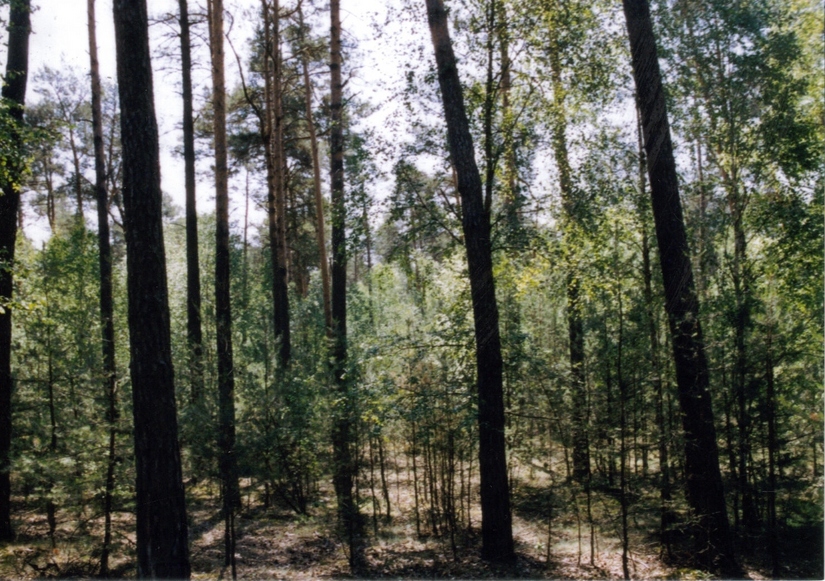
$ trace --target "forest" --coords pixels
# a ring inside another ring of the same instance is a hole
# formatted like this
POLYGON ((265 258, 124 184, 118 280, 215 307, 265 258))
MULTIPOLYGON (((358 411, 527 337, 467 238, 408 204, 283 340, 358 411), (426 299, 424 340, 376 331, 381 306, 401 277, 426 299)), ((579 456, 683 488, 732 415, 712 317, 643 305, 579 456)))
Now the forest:
POLYGON ((367 21, 339 0, 70 1, 87 26, 72 32, 87 61, 81 69, 60 61, 35 69, 29 57, 38 50, 37 17, 53 8, 26 0, 0 0, 4 61, 0 121, 0 578, 253 578, 808 579, 825 577, 823 548, 825 236, 825 12, 821 0, 399 0, 371 3, 367 21), (101 74, 101 59, 116 58, 116 75, 101 74), (114 45, 98 41, 113 24, 114 45), (176 98, 156 98, 168 84, 176 98))

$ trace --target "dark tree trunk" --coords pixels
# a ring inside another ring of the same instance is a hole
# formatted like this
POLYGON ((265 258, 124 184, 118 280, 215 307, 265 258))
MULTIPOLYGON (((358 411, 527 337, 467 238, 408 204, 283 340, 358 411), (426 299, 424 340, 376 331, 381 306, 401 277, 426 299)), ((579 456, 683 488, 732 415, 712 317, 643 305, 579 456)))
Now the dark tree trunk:
POLYGON ((162 202, 160 178, 158 134, 154 108, 146 5, 144 1, 116 0, 113 5, 116 39, 118 85, 121 110, 121 125, 124 219, 127 249, 127 278, 136 470, 136 500, 138 577, 188 578, 190 574, 186 512, 177 429, 174 376, 171 354, 167 283, 162 224, 162 202))
POLYGON ((694 530, 698 558, 704 567, 732 575, 741 575, 734 557, 720 470, 713 414, 708 386, 709 378, 708 367, 698 315, 698 305, 678 188, 678 182, 667 116, 664 91, 658 64, 656 44, 647 0, 623 0, 631 51, 637 99, 642 119, 644 141, 654 217, 665 290, 665 303, 670 326, 684 433, 687 499, 698 520, 694 530))
POLYGON ((480 175, 477 167, 454 54, 447 24, 446 12, 442 0, 426 0, 429 23, 435 54, 448 134, 449 147, 461 198, 463 230, 468 262, 475 328, 478 393, 479 451, 481 486, 482 532, 482 555, 486 560, 509 561, 515 558, 514 551, 505 447, 501 348, 492 264, 489 215, 485 212, 480 175))
MULTIPOLYGON (((628 511, 629 507, 628 494, 627 459, 627 413, 626 406, 628 397, 627 390, 627 382, 624 377, 623 368, 624 318, 621 284, 618 275, 618 255, 614 263, 614 280, 616 287, 616 302, 618 309, 618 329, 616 367, 616 378, 619 388, 619 392, 620 464, 620 496, 621 524, 622 563, 623 579, 630 579, 629 558, 628 511)), ((616 248, 618 251, 618 240, 616 240, 616 248)))
POLYGON ((274 0, 273 13, 273 33, 272 52, 273 68, 273 121, 272 136, 274 140, 273 148, 276 178, 274 196, 275 235, 272 239, 274 259, 275 334, 280 340, 279 360, 282 368, 287 366, 291 358, 291 342, 289 313, 287 223, 286 207, 287 181, 283 121, 283 95, 282 84, 283 66, 281 48, 280 0, 274 0))
MULTIPOLYGON (((0 541, 11 541, 14 536, 10 516, 10 453, 12 429, 11 398, 13 383, 11 364, 12 313, 10 304, 13 288, 13 270, 20 197, 19 188, 16 184, 24 168, 17 166, 12 168, 11 182, 3 185, 3 194, 0 198, 0 303, 3 307, 0 317, 0 541)), ((2 89, 2 97, 9 103, 9 114, 17 126, 22 125, 28 72, 28 52, 30 28, 30 0, 21 0, 13 3, 10 10, 8 30, 9 34, 5 83, 2 89)), ((17 131, 11 137, 16 147, 22 147, 22 136, 17 131)))
POLYGON ((287 258, 285 202, 285 166, 284 162, 281 75, 280 28, 280 8, 277 0, 272 8, 266 0, 261 2, 263 11, 266 55, 264 65, 265 87, 265 108, 263 138, 265 142, 268 193, 267 197, 268 227, 273 278, 273 314, 275 338, 279 341, 278 361, 282 369, 288 365, 291 355, 291 342, 289 322, 289 305, 287 279, 287 258))
POLYGON ((189 352, 190 396, 191 403, 199 403, 203 397, 204 378, 201 318, 201 299, 196 201, 196 193, 194 125, 192 83, 191 74, 191 47, 188 8, 187 0, 179 0, 183 106, 183 150, 185 170, 185 192, 187 283, 187 340, 189 352))
POLYGON ((748 462, 750 455, 750 399, 746 387, 748 378, 746 334, 750 323, 750 295, 746 264, 747 257, 745 233, 743 223, 744 206, 736 182, 729 186, 729 204, 732 216, 734 239, 734 251, 732 272, 735 300, 735 361, 733 377, 737 401, 738 484, 741 496, 742 522, 747 527, 757 527, 759 519, 756 502, 748 476, 748 462))
POLYGON ((768 429, 768 529, 768 542, 771 560, 771 576, 776 579, 780 578, 780 552, 776 504, 778 478, 777 477, 777 465, 779 453, 779 445, 777 433, 777 405, 775 389, 775 384, 773 342, 773 331, 772 324, 768 323, 766 342, 766 356, 765 360, 766 372, 766 410, 768 429))
POLYGON ((360 567, 361 553, 360 542, 361 530, 360 517, 353 493, 356 474, 355 458, 353 453, 354 427, 349 381, 346 377, 347 351, 347 322, 346 277, 347 264, 345 218, 342 107, 343 99, 340 10, 340 0, 330 0, 331 26, 330 55, 331 90, 330 110, 331 122, 330 133, 332 238, 332 281, 331 297, 332 319, 332 361, 334 381, 342 403, 337 411, 333 429, 334 483, 338 505, 339 520, 349 541, 351 568, 360 567))
POLYGON ((240 503, 235 445, 234 377, 230 285, 230 263, 228 175, 226 121, 226 95, 224 73, 224 57, 223 0, 210 0, 209 11, 213 91, 215 171, 216 228, 215 283, 215 304, 218 375, 218 395, 219 411, 218 444, 220 452, 219 468, 222 485, 223 512, 225 523, 225 565, 235 571, 233 518, 235 509, 240 503))
POLYGON ((104 379, 104 391, 107 403, 106 420, 108 424, 108 452, 103 504, 104 516, 104 535, 101 553, 100 568, 100 575, 104 577, 108 576, 108 561, 112 536, 111 515, 115 481, 117 401, 116 379, 115 342, 113 319, 112 260, 108 214, 108 199, 106 165, 103 137, 103 127, 101 97, 101 87, 96 38, 95 0, 87 0, 88 35, 90 60, 92 113, 95 168, 95 191, 97 203, 99 264, 100 274, 100 306, 101 332, 104 379))

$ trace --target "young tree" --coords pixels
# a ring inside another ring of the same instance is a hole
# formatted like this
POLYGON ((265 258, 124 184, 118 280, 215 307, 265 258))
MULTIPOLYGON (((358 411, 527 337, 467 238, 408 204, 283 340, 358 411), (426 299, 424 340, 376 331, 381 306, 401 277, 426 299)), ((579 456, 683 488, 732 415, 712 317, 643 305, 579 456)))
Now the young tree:
POLYGON ((449 150, 457 179, 457 188, 461 197, 462 221, 470 280, 475 328, 476 359, 478 395, 479 453, 481 485, 482 529, 482 554, 485 559, 496 561, 510 561, 515 557, 512 533, 510 501, 505 451, 501 348, 492 264, 489 214, 484 208, 481 179, 476 162, 455 58, 449 33, 445 8, 441 0, 426 0, 428 18, 437 65, 438 76, 448 133, 449 150))
POLYGON ((12 541, 14 534, 10 517, 10 451, 12 430, 11 401, 13 382, 11 371, 11 342, 12 332, 11 309, 15 247, 20 196, 20 181, 23 173, 22 154, 23 140, 21 135, 28 73, 28 50, 30 29, 30 0, 12 2, 7 30, 9 34, 6 73, 1 94, 4 104, 0 115, 8 115, 4 130, 8 131, 12 150, 8 152, 10 159, 4 160, 6 167, 2 176, 2 195, 0 199, 0 541, 12 541))
POLYGON ((145 1, 116 0, 113 5, 116 45, 118 86, 121 108, 121 125, 124 219, 127 250, 127 276, 136 469, 136 497, 138 576, 186 579, 190 574, 187 521, 177 429, 174 376, 171 354, 170 330, 165 255, 163 239, 158 133, 154 109, 153 89, 148 37, 148 19, 145 1))
POLYGON ((701 328, 698 317, 699 310, 678 188, 678 182, 655 39, 647 0, 623 0, 631 52, 637 102, 641 113, 644 142, 656 232, 665 291, 665 302, 670 327, 684 434, 687 498, 698 520, 693 529, 699 559, 703 566, 731 575, 742 574, 735 561, 719 464, 714 419, 708 387, 709 374, 701 328))

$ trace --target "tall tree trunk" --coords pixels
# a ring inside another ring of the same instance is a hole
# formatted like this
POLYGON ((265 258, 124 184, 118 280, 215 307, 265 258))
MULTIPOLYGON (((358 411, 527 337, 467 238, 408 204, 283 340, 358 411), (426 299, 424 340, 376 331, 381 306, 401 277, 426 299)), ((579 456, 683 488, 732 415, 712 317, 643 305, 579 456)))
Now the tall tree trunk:
POLYGON ((494 154, 493 129, 493 121, 496 92, 494 69, 496 14, 496 0, 488 0, 488 4, 485 8, 487 21, 486 55, 487 59, 483 115, 484 141, 483 139, 485 169, 484 174, 484 209, 489 218, 491 212, 492 200, 498 156, 494 154))
POLYGON ((778 527, 776 506, 777 474, 777 465, 779 450, 779 444, 777 434, 777 423, 773 343, 773 322, 770 318, 772 314, 770 311, 766 339, 766 356, 765 360, 766 372, 766 410, 768 429, 768 542, 770 549, 772 577, 776 579, 780 578, 780 556, 778 527))
POLYGON ((174 376, 171 352, 166 268, 162 224, 162 204, 157 123, 155 118, 148 34, 148 21, 145 1, 115 0, 113 5, 116 39, 118 89, 120 96, 124 216, 127 250, 127 275, 136 472, 137 552, 139 577, 187 578, 190 574, 186 512, 177 429, 174 376))
POLYGON ((325 322, 328 330, 332 328, 332 315, 330 299, 330 279, 329 264, 326 250, 324 210, 322 192, 320 159, 318 145, 317 134, 312 109, 312 87, 310 82, 308 57, 303 37, 304 29, 302 2, 298 2, 298 9, 300 41, 302 46, 301 61, 306 107, 306 119, 309 133, 313 171, 313 184, 315 207, 315 219, 316 236, 319 252, 320 267, 322 282, 323 303, 325 322))
MULTIPOLYGON (((569 340, 569 353, 573 410, 573 474, 578 481, 585 482, 590 478, 590 456, 589 451, 587 399, 584 368, 584 333, 580 289, 581 284, 574 255, 575 240, 567 240, 568 253, 566 262, 567 276, 567 305, 569 340)), ((552 131, 552 142, 562 199, 565 237, 569 237, 577 231, 576 201, 571 175, 566 138, 565 90, 562 81, 561 59, 556 18, 553 12, 549 25, 551 38, 549 48, 553 94, 552 131)))
MULTIPOLYGON (((53 327, 50 323, 47 329, 47 384, 50 430, 50 441, 49 450, 52 462, 57 460, 57 428, 54 389, 55 382, 54 371, 54 352, 52 338, 52 331, 53 327)), ((56 507, 53 496, 54 480, 51 475, 47 482, 48 497, 46 509, 50 540, 53 550, 56 546, 55 538, 56 524, 56 507)), ((46 317, 50 318, 51 302, 47 289, 46 296, 46 317)))
POLYGON ((106 420, 108 424, 108 452, 103 504, 104 514, 104 535, 101 553, 100 568, 100 575, 104 577, 108 576, 108 560, 111 546, 112 532, 111 520, 113 495, 115 482, 114 474, 116 463, 117 402, 116 379, 115 342, 113 319, 112 259, 108 214, 108 199, 105 152, 103 138, 102 97, 96 38, 95 0, 87 0, 88 37, 90 60, 93 135, 95 167, 95 191, 97 203, 98 227, 98 248, 99 252, 101 337, 104 378, 104 391, 107 403, 106 420))
MULTIPOLYGON (((15 164, 12 168, 9 183, 2 184, 3 194, 0 198, 0 304, 3 308, 0 312, 0 542, 13 540, 14 536, 11 520, 10 499, 11 495, 10 478, 10 453, 12 429, 11 398, 13 387, 11 363, 12 314, 11 303, 13 288, 13 272, 20 200, 19 180, 24 168, 15 164)), ((7 61, 5 83, 2 88, 2 97, 9 103, 9 114, 18 128, 22 125, 28 72, 28 52, 30 27, 30 0, 22 0, 12 3, 9 15, 7 61)), ((22 148, 24 143, 17 129, 11 137, 15 148, 22 148)))
POLYGON ((448 28, 445 8, 441 0, 426 0, 428 19, 435 54, 447 129, 451 160, 456 173, 461 200, 463 229, 468 261, 475 331, 478 396, 479 448, 482 521, 482 556, 488 560, 509 561, 515 558, 506 460, 501 348, 492 264, 489 215, 485 211, 480 174, 477 167, 454 54, 448 28))
POLYGON ((614 278, 616 301, 618 309, 618 329, 616 367, 616 378, 619 389, 619 407, 620 447, 620 500, 621 520, 622 570, 624 579, 630 579, 629 558, 628 509, 629 509, 627 467, 627 412, 626 408, 628 396, 627 391, 627 383, 623 371, 624 319, 622 292, 619 276, 618 259, 618 235, 615 239, 614 270, 614 278))
POLYGON ((651 251, 649 237, 648 207, 646 181, 646 161, 644 149, 641 121, 637 107, 637 125, 639 164, 639 197, 638 208, 641 228, 645 314, 647 318, 652 379, 654 385, 655 405, 655 418, 658 434, 660 509, 660 540, 662 548, 671 556, 669 525, 676 519, 670 506, 672 496, 668 447, 668 433, 666 427, 664 408, 664 395, 660 351, 659 335, 654 312, 652 282, 651 251))
POLYGON ((518 172, 514 134, 515 128, 515 119, 512 109, 511 100, 512 78, 512 63, 509 53, 510 32, 507 18, 506 7, 503 3, 499 9, 498 35, 501 64, 501 79, 499 89, 501 93, 501 109, 504 138, 504 172, 505 192, 503 198, 503 212, 508 228, 513 232, 522 225, 520 212, 523 201, 518 182, 518 172))
POLYGON ((218 375, 219 424, 218 431, 218 444, 220 452, 219 468, 222 485, 223 512, 225 523, 225 566, 230 566, 235 573, 233 520, 234 512, 240 503, 235 446, 234 378, 230 284, 230 266, 228 174, 226 120, 226 95, 224 73, 224 55, 223 0, 211 0, 209 6, 211 62, 213 89, 212 93, 214 128, 216 218, 215 289, 215 305, 218 375))
POLYGON ((347 354, 347 320, 346 277, 347 263, 345 219, 342 106, 343 97, 340 10, 340 0, 330 0, 331 27, 330 50, 331 94, 330 103, 331 125, 330 129, 332 238, 332 278, 331 301, 333 328, 332 333, 332 361, 334 381, 342 402, 336 413, 333 430, 334 484, 338 505, 339 520, 349 540, 350 548, 350 567, 355 568, 360 567, 361 555, 360 541, 361 531, 360 516, 353 495, 353 488, 356 475, 355 458, 353 453, 354 427, 350 384, 346 376, 347 354))
POLYGON ((732 270, 735 304, 734 322, 735 360, 733 376, 737 405, 738 486, 741 497, 742 521, 746 527, 754 527, 758 525, 758 514, 754 497, 748 477, 748 459, 750 455, 750 426, 749 399, 746 388, 747 380, 747 355, 746 336, 750 321, 750 296, 746 264, 747 256, 746 241, 743 221, 744 205, 735 167, 727 177, 728 202, 733 224, 734 244, 734 252, 732 270))
POLYGON ((263 0, 266 51, 264 72, 265 76, 265 101, 266 109, 264 122, 266 126, 264 134, 267 169, 268 191, 267 201, 269 236, 273 277, 273 305, 275 337, 279 342, 278 360, 282 369, 288 365, 291 355, 291 343, 289 321, 289 304, 287 278, 286 209, 285 196, 285 164, 284 160, 281 73, 282 68, 280 43, 280 9, 278 0, 271 7, 267 1, 263 0))
POLYGON ((664 90, 659 69, 656 44, 647 0, 623 0, 631 51, 637 101, 641 114, 651 196, 665 290, 665 305, 668 314, 683 423, 688 501, 698 520, 693 532, 697 546, 697 555, 703 566, 732 575, 741 574, 734 557, 720 470, 713 414, 708 386, 709 380, 708 366, 698 317, 699 311, 678 188, 678 182, 666 109, 664 90))
POLYGON ((196 200, 195 149, 192 80, 191 46, 188 7, 187 0, 179 0, 183 106, 183 149, 185 172, 186 257, 187 261, 187 336, 190 389, 190 401, 195 404, 200 403, 203 397, 204 381, 201 312, 201 298, 196 200))

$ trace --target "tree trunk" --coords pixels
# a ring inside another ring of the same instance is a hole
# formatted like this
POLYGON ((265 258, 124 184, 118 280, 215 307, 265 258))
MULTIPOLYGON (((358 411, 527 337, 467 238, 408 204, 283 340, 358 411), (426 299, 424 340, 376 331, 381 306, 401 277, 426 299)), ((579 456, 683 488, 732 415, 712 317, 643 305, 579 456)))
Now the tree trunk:
MULTIPOLYGON (((754 497, 748 477, 748 459, 750 455, 750 427, 749 398, 746 392, 747 376, 747 358, 746 335, 750 322, 750 307, 749 284, 746 267, 746 242, 743 221, 744 206, 736 181, 728 185, 728 201, 733 223, 734 249, 732 275, 735 299, 734 329, 735 347, 735 360, 733 377, 737 403, 738 484, 741 497, 742 523, 747 527, 754 527, 758 525, 758 514, 754 497)), ((732 180, 737 173, 732 172, 732 180)))
MULTIPOLYGON (((57 448, 58 447, 56 413, 54 391, 55 382, 54 371, 54 352, 52 338, 52 325, 47 323, 47 377, 47 386, 50 428, 50 439, 49 452, 52 461, 57 461, 57 448)), ((50 476, 47 483, 48 496, 46 510, 50 541, 53 550, 56 546, 55 538, 56 524, 56 507, 53 496, 54 492, 54 479, 50 476)), ((47 289, 46 300, 46 318, 50 318, 51 302, 47 289)))
POLYGON ((456 173, 461 200, 463 229, 468 261, 475 330, 478 395, 479 451, 481 486, 482 532, 482 557, 496 561, 511 561, 515 557, 513 541, 505 446, 501 348, 492 264, 489 215, 485 212, 480 175, 476 164, 455 57, 447 25, 446 11, 441 0, 426 0, 429 24, 434 48, 447 128, 451 159, 456 173))
POLYGON ((187 335, 190 381, 190 401, 194 404, 200 403, 203 396, 204 378, 201 316, 201 299, 196 201, 196 191, 194 125, 192 79, 191 47, 188 8, 187 0, 179 0, 183 106, 183 150, 185 169, 185 197, 187 277, 187 335))
POLYGON ((79 228, 85 227, 82 182, 82 178, 79 155, 74 133, 74 120, 71 112, 66 112, 66 120, 68 121, 69 137, 69 141, 74 169, 73 184, 76 201, 76 223, 79 228))
POLYGON ((112 531, 111 520, 113 495, 115 482, 114 473, 116 462, 116 431, 117 409, 115 342, 113 319, 112 257, 108 216, 108 199, 105 152, 104 153, 101 89, 96 37, 95 0, 87 0, 88 36, 90 60, 92 114, 95 167, 95 191, 97 203, 99 264, 100 274, 100 308, 102 351, 104 378, 104 391, 107 403, 106 420, 108 424, 108 451, 106 477, 104 492, 104 534, 100 564, 100 575, 104 577, 108 576, 108 559, 111 545, 112 531))
POLYGON ((309 74, 308 57, 303 42, 303 34, 304 28, 302 6, 302 1, 298 5, 299 27, 302 47, 301 62, 304 87, 304 96, 306 104, 306 120, 309 132, 313 170, 313 184, 315 207, 315 222, 316 236, 319 252, 319 258, 322 283, 323 303, 325 322, 328 330, 332 328, 332 314, 330 300, 330 279, 329 264, 326 250, 324 210, 322 192, 320 159, 318 147, 317 134, 312 109, 312 89, 309 74))
POLYGON ((144 1, 115 0, 113 5, 116 39, 118 90, 120 96, 124 216, 127 250, 127 275, 136 472, 137 555, 139 577, 189 578, 190 573, 186 512, 177 429, 174 376, 171 353, 167 283, 162 224, 162 202, 160 178, 158 133, 154 109, 146 5, 144 1))
POLYGON ((684 433, 687 499, 698 520, 693 532, 697 546, 697 555, 703 566, 736 576, 741 574, 734 557, 720 470, 713 414, 708 386, 708 367, 698 315, 698 305, 678 188, 678 182, 666 110, 664 90, 658 65, 656 44, 647 0, 623 0, 631 51, 637 101, 641 114, 651 196, 665 290, 665 303, 670 326, 684 433))
POLYGON ((234 379, 230 282, 230 269, 229 214, 226 118, 226 95, 224 75, 223 0, 211 0, 209 6, 212 73, 213 90, 215 170, 216 227, 215 280, 215 305, 218 375, 219 424, 218 433, 218 445, 220 452, 219 468, 222 485, 223 512, 225 523, 225 565, 235 570, 233 522, 234 511, 240 504, 236 458, 234 449, 235 437, 234 379))
POLYGON ((279 363, 282 369, 288 365, 291 355, 291 343, 289 323, 289 310, 287 278, 287 260, 285 200, 285 172, 282 119, 281 62, 280 37, 280 14, 279 1, 275 0, 273 8, 264 0, 262 3, 264 12, 266 53, 265 60, 265 103, 266 107, 265 120, 266 128, 264 133, 267 168, 268 190, 267 204, 270 248, 273 274, 273 301, 274 327, 276 339, 280 341, 278 356, 279 363), (272 69, 268 66, 271 61, 272 69))
MULTIPOLYGON (((622 568, 624 579, 630 579, 629 562, 628 503, 627 462, 627 414, 626 405, 628 396, 627 391, 627 382, 624 377, 623 368, 624 318, 621 286, 618 274, 618 257, 616 253, 614 263, 614 282, 616 286, 616 302, 618 309, 618 331, 616 365, 616 378, 619 389, 620 467, 620 498, 621 520, 622 568)), ((618 240, 616 240, 616 250, 618 250, 618 240)))
MULTIPOLYGON (((775 391, 774 359, 773 346, 773 322, 769 319, 768 326, 766 332, 766 356, 765 360, 766 372, 766 410, 768 430, 768 544, 770 548, 771 566, 771 576, 776 579, 780 578, 780 563, 779 536, 776 505, 777 477, 777 466, 779 451, 779 445, 777 433, 777 401, 775 391)), ((769 318, 773 314, 769 312, 769 318)))
POLYGON ((496 87, 495 88, 494 68, 496 13, 496 0, 488 0, 488 4, 485 8, 487 21, 486 55, 487 61, 483 113, 483 123, 484 137, 483 141, 484 153, 484 209, 489 218, 491 212, 493 191, 495 180, 495 175, 498 158, 494 153, 493 132, 493 121, 496 87))
POLYGON ((501 93, 501 110, 504 138, 504 174, 505 190, 502 201, 503 205, 502 213, 509 230, 514 233, 523 225, 520 212, 524 201, 519 188, 518 179, 518 171, 514 133, 515 129, 515 117, 512 110, 511 100, 512 78, 512 64, 509 54, 509 45, 510 35, 506 7, 502 4, 499 10, 499 22, 498 27, 499 47, 501 63, 501 79, 499 89, 501 93))
POLYGON ((346 374, 347 356, 347 319, 346 278, 347 256, 346 248, 344 184, 342 99, 343 87, 341 72, 342 59, 341 50, 340 0, 330 0, 331 26, 330 55, 331 88, 330 109, 330 146, 331 164, 330 168, 332 207, 332 278, 331 301, 333 326, 332 333, 332 363, 334 380, 341 402, 336 412, 333 430, 334 482, 338 506, 338 517, 350 544, 350 566, 354 569, 360 566, 361 556, 360 540, 361 530, 358 507, 353 498, 353 488, 356 472, 352 448, 354 423, 352 415, 352 395, 346 374))
MULTIPOLYGON (((584 367, 584 334, 580 293, 580 281, 572 250, 575 246, 575 240, 567 240, 567 305, 569 340, 569 353, 573 407, 573 473, 575 478, 582 483, 590 477, 590 457, 589 450, 587 400, 584 367)), ((575 193, 573 189, 566 137, 565 89, 562 82, 561 57, 558 43, 555 17, 551 15, 550 30, 551 39, 549 47, 550 55, 551 77, 553 89, 552 142, 557 169, 562 200, 565 237, 575 234, 577 222, 575 193)))
POLYGON ((652 378, 655 398, 655 420, 658 434, 660 509, 660 541, 669 558, 671 554, 671 548, 669 527, 676 517, 670 507, 672 496, 670 470, 668 454, 668 434, 665 421, 663 383, 660 356, 659 335, 654 314, 652 283, 651 250, 649 240, 649 230, 646 183, 646 163, 640 119, 637 119, 639 162, 639 212, 641 228, 645 314, 647 318, 652 378))
MULTIPOLYGON (((14 536, 10 516, 10 453, 12 429, 11 398, 13 383, 11 370, 12 309, 10 304, 13 288, 13 272, 20 197, 19 180, 24 168, 15 164, 10 175, 10 183, 3 184, 3 194, 0 198, 0 307, 0 407, 0 542, 13 540, 14 536)), ((21 0, 11 5, 7 30, 9 34, 5 83, 2 89, 2 97, 9 102, 9 114, 17 127, 22 125, 28 72, 28 52, 30 27, 30 0, 21 0)), ((16 130, 11 138, 15 147, 22 149, 22 136, 16 130)))

